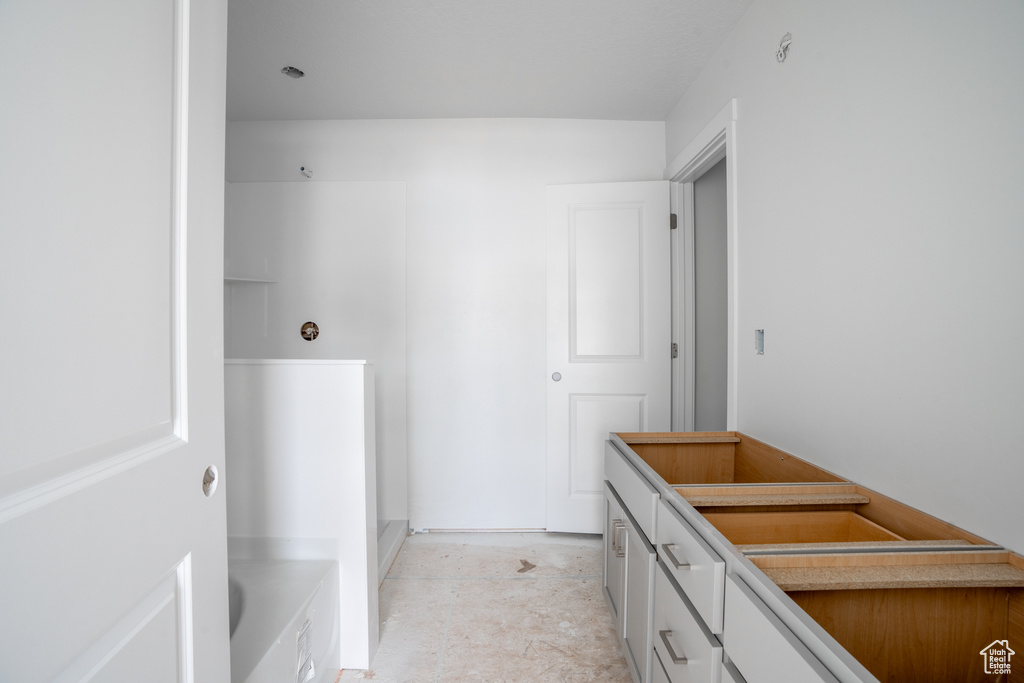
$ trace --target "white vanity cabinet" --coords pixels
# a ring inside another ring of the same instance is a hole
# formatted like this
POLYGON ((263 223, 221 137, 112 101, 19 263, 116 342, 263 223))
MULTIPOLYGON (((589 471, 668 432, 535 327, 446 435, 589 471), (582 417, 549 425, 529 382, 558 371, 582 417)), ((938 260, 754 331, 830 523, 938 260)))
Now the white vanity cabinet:
POLYGON ((659 492, 636 468, 620 455, 606 452, 604 574, 605 591, 627 663, 636 683, 650 683, 653 655, 651 626, 653 617, 654 587, 657 556, 654 546, 656 535, 656 517, 659 492))
POLYGON ((740 433, 666 433, 612 434, 606 446, 605 474, 626 528, 611 537, 620 549, 625 534, 625 612, 622 629, 624 651, 640 683, 726 682, 730 683, 858 682, 884 680, 912 681, 992 681, 979 664, 979 652, 993 645, 1024 642, 1024 557, 740 433), (646 647, 649 666, 646 679, 638 676, 641 647, 646 647))

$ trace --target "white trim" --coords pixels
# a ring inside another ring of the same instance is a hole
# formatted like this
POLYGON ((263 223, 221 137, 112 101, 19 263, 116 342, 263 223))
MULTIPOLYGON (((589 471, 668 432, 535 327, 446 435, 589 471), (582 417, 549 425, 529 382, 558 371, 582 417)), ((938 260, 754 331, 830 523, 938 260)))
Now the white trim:
POLYGON ((172 313, 171 328, 172 345, 171 352, 171 405, 173 433, 183 441, 188 442, 187 323, 188 280, 187 273, 188 168, 189 40, 190 0, 176 0, 175 4, 173 105, 171 215, 171 309, 172 313))
POLYGON ((342 359, 338 360, 328 359, 224 359, 225 365, 370 365, 369 361, 365 360, 346 360, 342 359))
POLYGON ((170 607, 175 610, 178 623, 178 658, 179 668, 177 680, 181 683, 194 683, 193 659, 194 639, 194 628, 192 616, 192 577, 190 552, 167 574, 163 576, 151 592, 125 614, 117 623, 94 642, 54 679, 56 683, 82 683, 92 680, 144 630, 153 620, 170 607))
MULTIPOLYGON (((738 102, 734 97, 722 109, 665 169, 665 178, 682 185, 683 192, 681 212, 685 229, 687 215, 690 219, 690 243, 682 245, 685 268, 688 254, 689 272, 683 275, 688 292, 682 295, 687 299, 692 296, 692 182, 723 158, 727 160, 727 298, 728 302, 727 321, 727 430, 736 430, 738 426, 738 294, 739 270, 738 263, 737 136, 738 102), (690 186, 689 202, 686 201, 686 185, 690 186)), ((681 407, 685 429, 693 429, 693 348, 687 345, 687 336, 693 333, 693 320, 680 321, 684 327, 681 350, 687 357, 683 364, 684 382, 682 397, 687 403, 681 407), (687 425, 685 417, 688 413, 691 420, 687 425)), ((691 300, 687 317, 691 316, 693 308, 691 300)))
MULTIPOLYGON (((681 297, 683 290, 680 282, 681 270, 677 265, 682 259, 680 231, 678 228, 670 232, 670 296, 671 318, 671 340, 674 345, 683 337, 683 324, 681 320, 681 297)), ((670 397, 671 403, 670 430, 674 432, 684 431, 682 413, 686 405, 682 394, 684 386, 684 374, 682 349, 671 361, 671 378, 670 397)), ((680 213, 679 184, 670 183, 670 212, 678 217, 680 213)))
POLYGON ((190 552, 175 569, 178 599, 177 604, 178 614, 179 672, 181 683, 194 683, 195 678, 194 657, 195 643, 194 638, 195 634, 193 612, 193 590, 192 557, 190 552))
POLYGON ((173 434, 168 434, 170 424, 165 422, 127 436, 40 465, 25 473, 29 481, 26 485, 18 487, 11 493, 0 498, 0 523, 9 521, 19 516, 102 481, 161 455, 166 454, 184 445, 184 440, 173 434), (69 465, 69 461, 83 461, 87 463, 64 474, 51 474, 60 471, 69 465), (115 453, 103 458, 101 453, 115 453))
POLYGON ((384 523, 384 529, 379 531, 378 546, 378 587, 382 585, 388 574, 390 569, 409 534, 409 527, 408 520, 389 520, 384 523))
POLYGON ((735 130, 735 122, 738 117, 738 101, 734 98, 725 106, 666 168, 665 178, 675 182, 691 182, 727 155, 727 139, 735 130))

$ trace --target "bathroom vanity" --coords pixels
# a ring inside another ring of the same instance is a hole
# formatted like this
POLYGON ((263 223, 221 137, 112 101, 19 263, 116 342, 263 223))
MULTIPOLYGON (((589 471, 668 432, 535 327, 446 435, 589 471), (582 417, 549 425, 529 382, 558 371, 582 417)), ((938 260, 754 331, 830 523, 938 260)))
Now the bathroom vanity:
POLYGON ((1024 649, 1018 666, 1012 648, 1024 646, 1024 558, 970 533, 737 432, 611 434, 605 452, 605 592, 626 658, 637 683, 853 681, 1024 681, 1024 649))

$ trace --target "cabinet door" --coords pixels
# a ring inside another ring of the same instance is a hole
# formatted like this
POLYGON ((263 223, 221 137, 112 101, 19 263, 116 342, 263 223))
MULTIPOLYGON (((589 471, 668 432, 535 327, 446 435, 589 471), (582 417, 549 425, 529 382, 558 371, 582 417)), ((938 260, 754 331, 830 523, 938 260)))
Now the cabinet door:
POLYGON ((629 665, 636 681, 640 683, 648 683, 651 676, 651 655, 652 651, 651 634, 654 581, 654 574, 656 567, 656 554, 644 535, 632 522, 628 519, 625 533, 626 543, 626 602, 625 629, 623 641, 629 665))
POLYGON ((623 637, 626 563, 625 536, 626 516, 610 484, 605 481, 604 557, 604 566, 603 577, 605 596, 608 601, 616 631, 620 639, 623 637))

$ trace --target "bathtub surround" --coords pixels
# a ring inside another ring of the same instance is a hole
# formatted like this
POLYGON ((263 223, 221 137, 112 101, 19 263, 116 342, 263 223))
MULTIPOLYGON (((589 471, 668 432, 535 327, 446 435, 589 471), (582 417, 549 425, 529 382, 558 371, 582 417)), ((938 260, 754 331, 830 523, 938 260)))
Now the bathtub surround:
POLYGON ((226 183, 225 271, 228 276, 270 280, 266 283, 249 281, 229 283, 225 288, 225 351, 228 358, 295 358, 318 359, 364 358, 374 365, 377 461, 377 524, 383 532, 390 520, 398 520, 398 528, 405 528, 408 519, 406 469, 406 252, 405 241, 406 203, 404 182, 330 182, 308 181, 294 167, 291 182, 226 183), (305 341, 299 332, 306 321, 316 322, 320 333, 314 341, 305 341))
POLYGON ((378 568, 374 447, 374 387, 372 367, 364 361, 260 360, 226 360, 225 364, 226 430, 227 520, 229 559, 298 560, 337 560, 340 666, 367 667, 378 644, 378 568))

